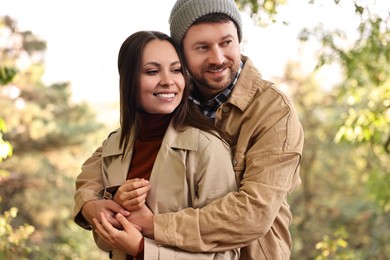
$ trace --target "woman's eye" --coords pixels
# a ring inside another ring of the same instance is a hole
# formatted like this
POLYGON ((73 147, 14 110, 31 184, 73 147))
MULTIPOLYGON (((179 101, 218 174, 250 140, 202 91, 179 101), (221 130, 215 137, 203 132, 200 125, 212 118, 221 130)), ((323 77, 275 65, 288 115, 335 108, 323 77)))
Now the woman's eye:
POLYGON ((181 73, 181 68, 177 68, 173 69, 173 72, 176 73, 181 73))
POLYGON ((146 74, 150 75, 154 75, 158 73, 158 71, 156 70, 150 70, 146 71, 146 74))

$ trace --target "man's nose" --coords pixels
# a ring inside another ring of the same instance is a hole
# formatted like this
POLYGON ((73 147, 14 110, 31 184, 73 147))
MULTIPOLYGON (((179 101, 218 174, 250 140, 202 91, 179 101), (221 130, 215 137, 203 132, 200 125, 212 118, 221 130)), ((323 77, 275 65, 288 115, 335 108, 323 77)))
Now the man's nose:
POLYGON ((223 63, 225 58, 223 50, 219 47, 215 47, 213 48, 212 49, 210 53, 209 62, 209 63, 213 64, 220 65, 223 63))

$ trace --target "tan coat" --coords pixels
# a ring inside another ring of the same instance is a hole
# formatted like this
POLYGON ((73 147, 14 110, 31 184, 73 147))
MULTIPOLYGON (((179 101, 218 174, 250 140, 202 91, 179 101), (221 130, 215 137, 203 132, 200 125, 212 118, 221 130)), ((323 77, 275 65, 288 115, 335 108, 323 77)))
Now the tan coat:
POLYGON ((289 259, 292 245, 289 229, 292 218, 289 206, 287 202, 287 197, 301 182, 299 175, 299 166, 301 159, 304 135, 298 116, 290 100, 271 83, 263 80, 251 61, 243 56, 246 61, 244 67, 228 101, 218 108, 216 116, 216 124, 230 135, 233 140, 233 163, 236 174, 240 177, 241 183, 238 193, 230 193, 222 199, 214 202, 201 209, 187 209, 178 213, 172 213, 156 215, 154 219, 154 234, 157 244, 176 246, 191 251, 201 251, 205 252, 226 250, 238 247, 244 247, 241 252, 241 259, 250 259, 257 260, 268 259, 272 260, 289 259), (191 234, 185 230, 184 226, 193 226, 191 234))
MULTIPOLYGON (((154 164, 150 179, 151 189, 147 197, 147 203, 154 214, 178 211, 190 207, 196 208, 205 206, 212 201, 225 195, 231 191, 237 191, 237 182, 232 166, 230 150, 224 143, 214 136, 194 128, 189 128, 182 132, 176 132, 170 125, 166 133, 154 164)), ((105 188, 120 185, 125 182, 127 175, 132 154, 132 146, 122 162, 123 149, 119 149, 120 130, 111 134, 105 142, 101 153, 103 174, 102 179, 105 188)), ((158 259, 239 259, 239 249, 218 253, 190 253, 176 248, 157 246, 153 240, 145 239, 145 260, 158 259)), ((85 169, 89 165, 88 161, 83 166, 82 180, 91 180, 85 173, 93 173, 85 169)), ((121 252, 113 251, 113 259, 124 259, 125 255, 121 252)), ((192 226, 186 226, 185 231, 191 233, 192 226)), ((105 191, 103 197, 110 198, 111 194, 105 191)), ((97 239, 97 244, 104 249, 103 244, 97 239)))

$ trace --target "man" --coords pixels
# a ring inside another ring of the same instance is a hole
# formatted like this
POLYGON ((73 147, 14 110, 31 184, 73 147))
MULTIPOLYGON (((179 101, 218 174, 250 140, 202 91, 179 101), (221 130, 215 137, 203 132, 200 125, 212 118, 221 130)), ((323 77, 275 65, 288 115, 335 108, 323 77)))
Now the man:
MULTIPOLYGON (((232 0, 178 0, 171 11, 170 24, 171 36, 181 45, 193 83, 193 94, 191 98, 231 139, 233 154, 233 166, 240 183, 240 191, 230 193, 221 199, 215 201, 200 209, 189 208, 178 212, 149 216, 139 222, 138 212, 132 212, 128 219, 142 226, 146 236, 153 237, 157 245, 168 245, 194 252, 213 252, 242 247, 240 259, 289 259, 292 245, 289 229, 291 222, 291 214, 287 199, 288 195, 300 184, 299 169, 303 146, 303 131, 296 112, 290 100, 271 83, 263 79, 249 58, 240 54, 240 43, 242 39, 242 25, 240 13, 232 0)), ((94 214, 88 209, 80 213, 82 206, 88 201, 95 199, 99 184, 99 175, 88 184, 81 177, 76 194, 75 216, 80 224, 83 216, 90 218, 94 214)), ((94 172, 99 164, 99 152, 84 167, 83 172, 94 172)), ((106 212, 123 210, 118 205, 105 201, 111 205, 101 209, 106 212)))

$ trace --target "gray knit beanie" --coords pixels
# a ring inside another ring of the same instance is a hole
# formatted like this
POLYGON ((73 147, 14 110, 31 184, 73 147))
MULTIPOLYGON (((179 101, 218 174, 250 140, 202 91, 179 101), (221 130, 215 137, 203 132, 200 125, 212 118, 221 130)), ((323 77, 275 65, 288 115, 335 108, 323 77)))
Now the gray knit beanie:
POLYGON ((231 18, 235 23, 236 27, 237 25, 239 42, 241 42, 242 38, 242 25, 241 16, 239 11, 234 1, 232 0, 177 0, 172 10, 169 18, 170 30, 171 37, 177 42, 181 43, 182 39, 189 28, 196 20, 205 15, 215 13, 220 13, 225 14, 231 18))

